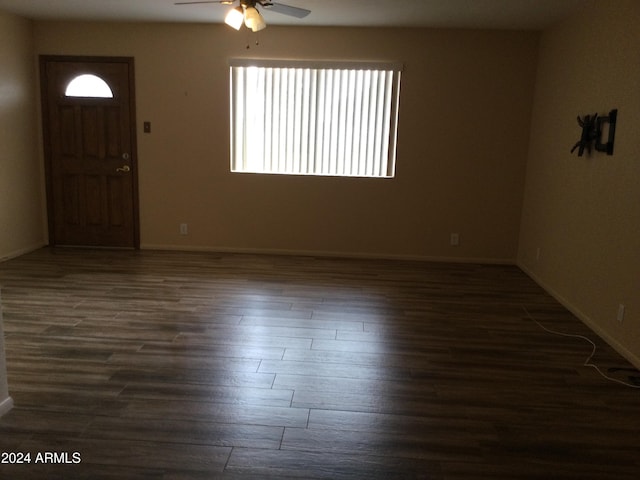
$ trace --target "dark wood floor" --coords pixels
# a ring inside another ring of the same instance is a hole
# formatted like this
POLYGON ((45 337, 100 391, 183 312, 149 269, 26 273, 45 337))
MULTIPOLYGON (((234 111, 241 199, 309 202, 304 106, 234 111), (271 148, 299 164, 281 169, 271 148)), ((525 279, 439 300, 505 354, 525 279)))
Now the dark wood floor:
POLYGON ((0 420, 0 451, 31 453, 31 465, 0 465, 0 479, 214 479, 219 478, 390 479, 640 479, 640 391, 604 380, 595 370, 582 366, 592 347, 579 339, 552 336, 530 320, 524 309, 544 325, 569 333, 590 335, 600 347, 594 361, 624 381, 638 373, 515 267, 224 254, 46 249, 0 264, 9 384, 16 407, 0 420), (80 453, 80 464, 35 464, 38 452, 80 453))

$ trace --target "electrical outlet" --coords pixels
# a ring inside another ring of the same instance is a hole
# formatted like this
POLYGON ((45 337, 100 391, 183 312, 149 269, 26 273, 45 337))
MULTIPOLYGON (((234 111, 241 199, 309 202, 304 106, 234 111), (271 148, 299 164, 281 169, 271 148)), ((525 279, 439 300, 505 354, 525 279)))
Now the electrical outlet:
POLYGON ((453 246, 459 246, 459 234, 457 233, 451 233, 450 238, 450 245, 453 246))
POLYGON ((184 223, 182 223, 179 228, 180 234, 181 235, 187 235, 188 233, 188 224, 184 223))
POLYGON ((623 304, 619 304, 618 308, 617 317, 617 321, 620 323, 622 323, 624 319, 625 310, 625 306, 623 304))

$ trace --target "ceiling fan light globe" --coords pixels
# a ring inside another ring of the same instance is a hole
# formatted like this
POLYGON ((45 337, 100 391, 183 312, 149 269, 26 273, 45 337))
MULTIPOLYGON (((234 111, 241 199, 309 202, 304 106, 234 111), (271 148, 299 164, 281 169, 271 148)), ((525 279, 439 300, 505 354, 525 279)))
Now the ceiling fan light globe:
POLYGON ((227 14, 225 18, 225 23, 238 31, 242 25, 244 18, 242 8, 238 7, 230 10, 227 14))
POLYGON ((253 25, 252 23, 251 29, 253 32, 257 32, 264 29, 267 26, 263 18, 259 13, 258 16, 256 20, 254 20, 253 25))
POLYGON ((262 20, 262 23, 264 23, 260 14, 256 8, 252 7, 246 7, 244 13, 244 19, 245 25, 249 28, 253 30, 258 23, 262 20))

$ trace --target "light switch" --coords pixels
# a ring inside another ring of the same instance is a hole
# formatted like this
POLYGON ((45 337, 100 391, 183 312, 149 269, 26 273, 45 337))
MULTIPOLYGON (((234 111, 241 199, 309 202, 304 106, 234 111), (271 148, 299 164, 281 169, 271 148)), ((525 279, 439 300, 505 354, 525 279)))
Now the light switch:
POLYGON ((151 133, 151 124, 149 121, 145 121, 143 124, 143 129, 144 133, 151 133))

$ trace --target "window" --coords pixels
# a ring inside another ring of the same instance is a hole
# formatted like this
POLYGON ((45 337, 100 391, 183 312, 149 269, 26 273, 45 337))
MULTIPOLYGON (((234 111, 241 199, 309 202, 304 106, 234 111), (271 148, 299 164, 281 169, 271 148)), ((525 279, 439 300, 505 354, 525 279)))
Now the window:
POLYGON ((231 171, 279 174, 374 177, 393 177, 395 173, 396 139, 401 67, 394 64, 233 60, 230 67, 231 85, 231 171))
POLYGON ((65 96, 70 97, 80 97, 103 98, 113 98, 113 94, 111 89, 105 81, 96 75, 88 74, 76 76, 68 85, 65 92, 65 96))

